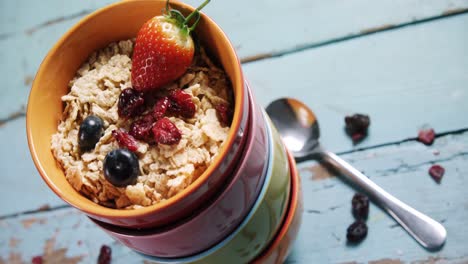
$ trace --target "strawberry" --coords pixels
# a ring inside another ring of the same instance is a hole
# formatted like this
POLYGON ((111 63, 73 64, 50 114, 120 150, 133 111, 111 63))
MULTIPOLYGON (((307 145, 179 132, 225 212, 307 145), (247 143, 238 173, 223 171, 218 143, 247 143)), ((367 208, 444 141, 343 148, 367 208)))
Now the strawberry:
POLYGON ((145 91, 158 89, 183 75, 191 63, 194 55, 194 43, 190 35, 197 25, 201 16, 199 12, 210 0, 207 0, 195 10, 186 18, 178 10, 170 9, 168 0, 166 6, 166 14, 154 17, 145 23, 139 31, 136 40, 132 61, 132 84, 135 89, 139 91, 145 91), (192 26, 188 26, 188 22, 193 18, 196 19, 192 26))

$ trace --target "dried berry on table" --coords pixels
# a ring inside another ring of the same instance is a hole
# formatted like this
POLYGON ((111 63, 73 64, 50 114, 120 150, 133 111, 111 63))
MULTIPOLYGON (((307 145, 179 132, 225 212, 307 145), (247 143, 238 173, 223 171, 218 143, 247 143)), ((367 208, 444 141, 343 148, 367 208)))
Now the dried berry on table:
POLYGON ((106 156, 104 160, 104 173, 105 179, 113 185, 117 187, 124 187, 128 185, 134 184, 138 176, 139 172, 139 164, 138 157, 132 152, 126 149, 116 149, 109 152, 106 156))
POLYGON ((443 176, 445 172, 445 168, 439 165, 435 164, 436 165, 432 165, 429 170, 429 175, 438 183, 440 183, 443 176))
POLYGON ((367 226, 364 221, 358 220, 357 220, 347 228, 347 241, 352 243, 356 243, 362 241, 367 235, 367 230, 368 232, 367 226))
POLYGON ((42 264, 43 262, 43 257, 41 256, 35 256, 31 259, 31 263, 34 264, 42 264))
POLYGON ((138 148, 138 144, 134 137, 129 134, 123 130, 121 129, 117 129, 119 130, 113 130, 112 133, 113 137, 115 138, 121 148, 126 148, 131 151, 135 152, 138 148))
POLYGON ((144 111, 144 107, 145 101, 142 93, 132 88, 125 88, 120 94, 118 104, 118 112, 119 116, 127 118, 136 116, 140 114, 144 111))
POLYGON ((354 216, 357 220, 363 220, 367 219, 369 211, 369 201, 368 197, 363 194, 359 193, 357 193, 353 196, 352 201, 352 212, 354 216))
POLYGON ((93 149, 102 136, 104 123, 102 119, 96 116, 91 115, 86 117, 80 125, 78 135, 78 143, 81 151, 85 152, 93 149))
POLYGON ((112 253, 111 249, 109 246, 105 245, 103 245, 100 250, 100 253, 98 257, 97 264, 110 264, 112 259, 111 253, 112 253))
POLYGON ((368 115, 362 114, 353 114, 355 115, 345 117, 345 129, 347 133, 352 139, 354 143, 356 143, 362 140, 367 134, 368 128, 370 124, 370 119, 368 115))
POLYGON ((427 129, 421 129, 418 134, 418 140, 424 144, 427 145, 432 145, 434 141, 435 137, 435 133, 434 129, 430 128, 425 128, 427 129))
POLYGON ((155 123, 152 129, 154 137, 156 142, 160 144, 171 145, 178 144, 181 139, 181 134, 175 124, 171 122, 168 118, 162 118, 155 123))

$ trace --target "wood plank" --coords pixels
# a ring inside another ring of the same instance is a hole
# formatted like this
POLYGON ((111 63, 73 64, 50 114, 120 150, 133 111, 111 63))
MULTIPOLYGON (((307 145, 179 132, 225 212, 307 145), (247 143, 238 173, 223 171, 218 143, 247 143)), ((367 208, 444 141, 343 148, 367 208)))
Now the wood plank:
MULTIPOLYGON (((354 191, 339 178, 326 172, 321 166, 314 162, 307 162, 299 165, 304 191, 305 210, 300 234, 293 251, 286 263, 366 263, 370 261, 381 261, 373 263, 412 263, 417 260, 423 263, 466 263, 468 259, 467 245, 468 237, 468 229, 464 228, 468 214, 468 206, 466 198, 468 167, 468 132, 456 135, 450 135, 437 139, 433 146, 428 147, 414 141, 345 155, 341 156, 367 173, 376 182, 383 187, 419 210, 444 223, 448 233, 447 243, 441 251, 432 253, 424 250, 387 215, 377 207, 372 204, 368 221, 369 231, 368 237, 359 245, 354 247, 346 246, 345 229, 353 220, 350 210, 350 201, 354 191), (446 174, 440 184, 435 183, 426 172, 432 163, 437 163, 446 167, 446 174), (383 259, 393 259, 394 262, 384 262, 383 259)), ((81 257, 81 263, 90 263, 95 262, 101 244, 111 245, 113 252, 113 263, 142 263, 142 259, 120 244, 113 243, 111 239, 89 221, 85 216, 74 209, 69 208, 54 211, 18 216, 0 220, 0 226, 4 231, 0 233, 0 256, 5 262, 14 254, 27 262, 34 256, 43 254, 45 245, 49 245, 49 252, 47 256, 64 254, 69 258, 81 257)))
POLYGON ((358 147, 367 147, 416 137, 419 128, 426 124, 431 125, 438 132, 450 131, 468 127, 468 118, 464 113, 468 113, 468 88, 468 53, 465 49, 468 45, 468 14, 406 27, 398 30, 385 32, 366 37, 308 50, 282 57, 245 64, 245 73, 259 102, 265 106, 276 98, 287 96, 298 98, 307 103, 314 111, 319 119, 322 133, 322 141, 326 147, 336 152, 343 152, 358 147), (355 147, 344 131, 344 116, 356 112, 370 114, 371 122, 368 138, 355 147))
MULTIPOLYGON (((468 91, 465 86, 468 81, 468 54, 465 49, 468 44, 468 32, 466 28, 468 21, 468 14, 458 16, 373 35, 368 37, 310 50, 288 56, 247 64, 244 71, 251 82, 258 101, 263 105, 278 97, 287 96, 300 98, 312 106, 318 116, 322 130, 322 143, 333 151, 342 152, 358 147, 367 147, 417 136, 417 129, 426 123, 430 124, 439 132, 468 128, 468 118, 460 113, 468 113, 468 91), (343 116, 353 112, 362 112, 370 114, 372 121, 369 138, 354 147, 343 131, 343 116)), ((3 139, 8 146, 11 138, 17 142, 17 147, 22 157, 29 157, 25 137, 19 124, 25 123, 23 118, 12 129, 8 123, 0 129, 4 135, 3 139)), ((13 206, 0 207, 0 215, 9 214, 19 211, 35 209, 45 201, 54 201, 47 195, 43 196, 38 193, 37 199, 13 206)), ((22 179, 13 173, 9 173, 1 179, 6 179, 15 186, 21 186, 22 179)), ((14 166, 15 161, 5 148, 1 156, 4 161, 2 166, 14 166)), ((35 168, 30 163, 19 175, 37 175, 35 168)), ((56 28, 60 31, 59 24, 48 29, 56 28)), ((2 92, 14 86, 5 86, 2 92)), ((23 51, 32 56, 35 52, 23 51)), ((8 101, 21 100, 20 98, 12 98, 8 101)))
POLYGON ((34 32, 50 25, 60 23, 75 17, 82 17, 91 12, 115 1, 115 0, 84 1, 76 0, 69 0, 66 2, 59 0, 35 1, 22 0, 20 1, 1 1, 0 6, 1 14, 0 19, 0 23, 2 26, 0 29, 0 35, 4 38, 10 37, 14 35, 29 34, 33 34, 34 32))
MULTIPOLYGON (((418 0, 388 0, 376 2, 369 0, 356 0, 344 2, 340 0, 321 1, 297 0, 285 2, 281 0, 267 1, 243 1, 214 1, 203 10, 219 23, 231 39, 241 58, 248 60, 316 45, 334 40, 381 30, 387 28, 439 16, 468 10, 468 0, 451 0, 447 1, 429 0, 422 2, 418 0)), ((0 25, 0 54, 4 63, 0 63, 0 71, 5 82, 0 92, 0 121, 26 104, 30 86, 39 65, 47 52, 61 35, 81 18, 93 10, 114 0, 88 1, 71 0, 65 3, 59 0, 37 1, 0 1, 1 8, 0 25)), ((196 6, 201 0, 188 0, 187 3, 196 6)))
POLYGON ((410 142, 341 156, 357 168, 361 170, 380 186, 411 206, 443 223, 448 233, 447 242, 442 251, 429 253, 421 247, 391 218, 378 207, 371 205, 368 223, 369 230, 368 237, 359 245, 354 247, 346 244, 346 227, 354 221, 351 212, 351 199, 355 191, 339 178, 334 177, 320 166, 313 162, 302 165, 300 171, 303 181, 305 205, 304 223, 293 253, 289 259, 290 263, 346 263, 354 261, 361 263, 386 259, 392 259, 407 263, 415 261, 425 261, 430 264, 430 258, 446 260, 450 263, 466 263, 468 259, 467 245, 468 229, 462 228, 468 216, 468 206, 466 198, 468 167, 468 132, 461 135, 452 135, 438 139, 431 148, 417 142, 410 142), (440 185, 434 182, 428 174, 428 169, 434 162, 446 167, 446 173, 440 185))
POLYGON ((20 212, 38 209, 42 207, 55 207, 65 204, 48 187, 42 179, 36 169, 30 155, 27 143, 26 137, 25 118, 20 118, 8 123, 8 125, 0 126, 0 156, 2 161, 0 163, 1 178, 0 207, 0 216, 8 215, 20 212))

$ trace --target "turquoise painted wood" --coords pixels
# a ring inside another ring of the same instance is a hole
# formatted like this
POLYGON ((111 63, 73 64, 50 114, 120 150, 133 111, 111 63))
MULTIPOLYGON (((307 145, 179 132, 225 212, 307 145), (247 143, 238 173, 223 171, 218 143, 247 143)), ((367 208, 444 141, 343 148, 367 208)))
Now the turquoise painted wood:
POLYGON ((372 146, 416 137, 419 128, 429 123, 438 132, 446 132, 468 127, 468 116, 461 113, 468 113, 468 51, 468 13, 448 18, 411 26, 312 49, 281 57, 247 64, 244 68, 245 74, 251 83, 255 94, 259 102, 266 106, 272 99, 284 96, 299 98, 308 104, 317 115, 322 131, 322 140, 326 147, 337 152, 344 152, 355 148, 372 146), (370 137, 355 147, 346 136, 343 129, 343 116, 356 112, 368 113, 371 117, 370 137))
MULTIPOLYGON (((300 165, 304 191, 305 207, 303 226, 293 252, 287 263, 468 263, 468 208, 466 191, 468 187, 468 131, 468 119, 464 113, 468 112, 468 0, 428 1, 409 0, 379 1, 360 0, 344 1, 333 0, 255 1, 213 1, 204 11, 219 23, 230 37, 244 63, 244 71, 252 85, 258 101, 264 106, 276 97, 289 96, 300 98, 312 106, 320 121, 324 146, 337 152, 383 187, 411 205, 432 216, 446 225, 449 236, 446 246, 439 252, 429 253, 420 247, 379 208, 372 205, 369 222, 369 236, 360 246, 350 247, 345 244, 345 228, 351 223, 350 202, 354 190, 339 178, 327 172, 315 162, 308 162, 300 165), (354 147, 343 131, 343 116, 355 112, 370 113, 372 122, 368 138, 354 147), (431 148, 414 141, 419 128, 427 123, 442 135, 431 148), (442 164, 448 171, 439 186, 427 175, 427 170, 433 162, 442 164)), ((114 242, 78 212, 66 206, 43 183, 30 158, 25 135, 24 108, 32 79, 41 61, 54 42, 72 25, 89 12, 114 1, 109 0, 93 1, 70 0, 66 3, 58 0, 36 1, 0 1, 0 70, 3 82, 0 93, 0 263, 29 263, 32 256, 42 254, 51 261, 62 263, 95 263, 100 245, 112 245, 114 263, 143 263, 142 259, 128 249, 114 242), (53 207, 51 211, 40 211, 40 207, 53 207)), ((188 4, 197 5, 200 0, 188 0, 188 4)))
MULTIPOLYGON (((468 81, 468 54, 465 49, 468 44, 468 14, 458 16, 411 26, 308 50, 286 56, 246 64, 244 68, 246 76, 250 81, 258 101, 264 105, 277 97, 288 96, 300 98, 310 105, 318 116, 322 130, 322 140, 325 146, 336 152, 344 152, 359 148, 399 141, 415 137, 419 127, 429 123, 439 132, 444 132, 468 128, 468 118, 458 113, 468 112, 468 91, 465 86, 468 81), (363 112, 371 115, 372 121, 369 138, 354 147, 343 130, 343 116, 354 112, 363 112), (450 49, 443 48, 447 43, 451 44, 450 49), (438 111, 426 111, 435 107, 438 111), (278 72, 287 74, 274 74, 278 72)), ((0 128, 0 132, 3 136, 1 140, 8 144, 11 138, 15 138, 19 143, 15 145, 18 155, 28 158, 28 164, 20 169, 22 175, 31 176, 31 186, 41 186, 37 194, 41 199, 26 199, 19 204, 6 204, 0 207, 0 215, 11 214, 17 211, 36 209, 47 201, 52 206, 57 206, 62 204, 50 191, 45 189, 39 176, 29 159, 29 152, 24 136, 24 117, 21 121, 10 123, 0 128)), ((5 177, 12 187, 4 195, 12 200, 16 193, 21 191, 23 178, 16 175, 17 166, 16 162, 2 162, 1 166, 6 172, 5 177)), ((2 156, 9 157, 10 148, 2 148, 2 156)))
POLYGON ((0 201, 0 216, 9 215, 25 211, 36 210, 43 206, 47 205, 53 207, 65 204, 48 187, 42 179, 36 169, 34 165, 28 149, 26 137, 25 119, 21 118, 10 122, 6 125, 0 128, 0 156, 2 160, 0 164, 1 177, 0 184, 1 188, 0 201))
MULTIPOLYGON (((414 207, 444 223, 448 233, 447 243, 441 251, 432 253, 427 252, 408 236, 392 219, 376 206, 371 206, 368 222, 369 232, 368 236, 359 246, 346 246, 345 229, 353 220, 350 201, 354 191, 338 177, 328 172, 320 165, 314 162, 307 162, 299 166, 304 190, 304 210, 303 225, 293 252, 287 263, 365 263, 390 258, 400 262, 393 263, 411 263, 418 261, 429 264, 432 258, 447 261, 434 263, 466 263, 468 259, 468 230, 464 225, 468 216, 468 210, 466 190, 468 186, 468 132, 456 135, 450 135, 438 138, 434 145, 429 147, 415 141, 347 154, 342 156, 367 174, 377 183, 414 207), (440 164, 448 169, 440 184, 435 183, 426 172, 432 163, 440 164)), ((101 244, 109 244, 113 250, 113 263, 143 263, 142 259, 125 247, 112 241, 107 235, 95 226, 82 214, 71 208, 8 218, 0 221, 0 226, 4 231, 0 233, 0 255, 6 263, 12 254, 19 254, 23 261, 29 261, 32 256, 44 254, 44 245, 52 244, 49 249, 53 253, 65 249, 67 258, 82 257, 82 263, 93 263, 96 259, 101 244)), ((46 253, 46 258, 54 254, 46 253)))
MULTIPOLYGON (((461 12, 468 9, 468 0, 454 0, 446 1, 392 0, 378 1, 360 0, 346 1, 294 0, 285 2, 281 0, 257 1, 242 0, 238 1, 221 1, 217 0, 207 6, 205 12, 215 19, 230 37, 241 58, 248 60, 292 51, 298 48, 303 48, 363 34, 456 12, 461 12)), ((4 82, 0 94, 0 120, 21 109, 26 103, 30 85, 40 63, 50 48, 73 24, 96 8, 112 2, 112 0, 90 1, 73 0, 65 2, 59 0, 37 1, 22 0, 10 1, 1 1, 0 34, 0 69, 4 82)), ((188 3, 195 6, 202 2, 198 0, 189 0, 188 3)))

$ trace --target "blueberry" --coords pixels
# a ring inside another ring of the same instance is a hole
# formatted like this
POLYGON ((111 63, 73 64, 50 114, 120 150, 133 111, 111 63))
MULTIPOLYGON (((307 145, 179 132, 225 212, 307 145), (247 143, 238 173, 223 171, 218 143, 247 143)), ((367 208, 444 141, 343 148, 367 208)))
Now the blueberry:
POLYGON ((139 164, 138 157, 132 152, 127 149, 115 149, 108 153, 105 158, 104 163, 104 175, 107 181, 117 187, 124 187, 131 184, 134 184, 138 175, 139 171, 139 164))
POLYGON ((350 225, 347 229, 347 241, 351 243, 356 243, 362 241, 367 235, 367 226, 364 221, 358 220, 357 221, 350 225))
POLYGON ((103 132, 103 126, 104 124, 102 119, 96 116, 90 115, 84 119, 80 126, 78 136, 78 140, 79 146, 81 151, 85 152, 93 149, 101 137, 103 132))
POLYGON ((353 196, 352 201, 352 210, 353 214, 357 220, 363 220, 367 219, 369 212, 369 201, 368 197, 362 194, 358 193, 357 193, 353 196))

